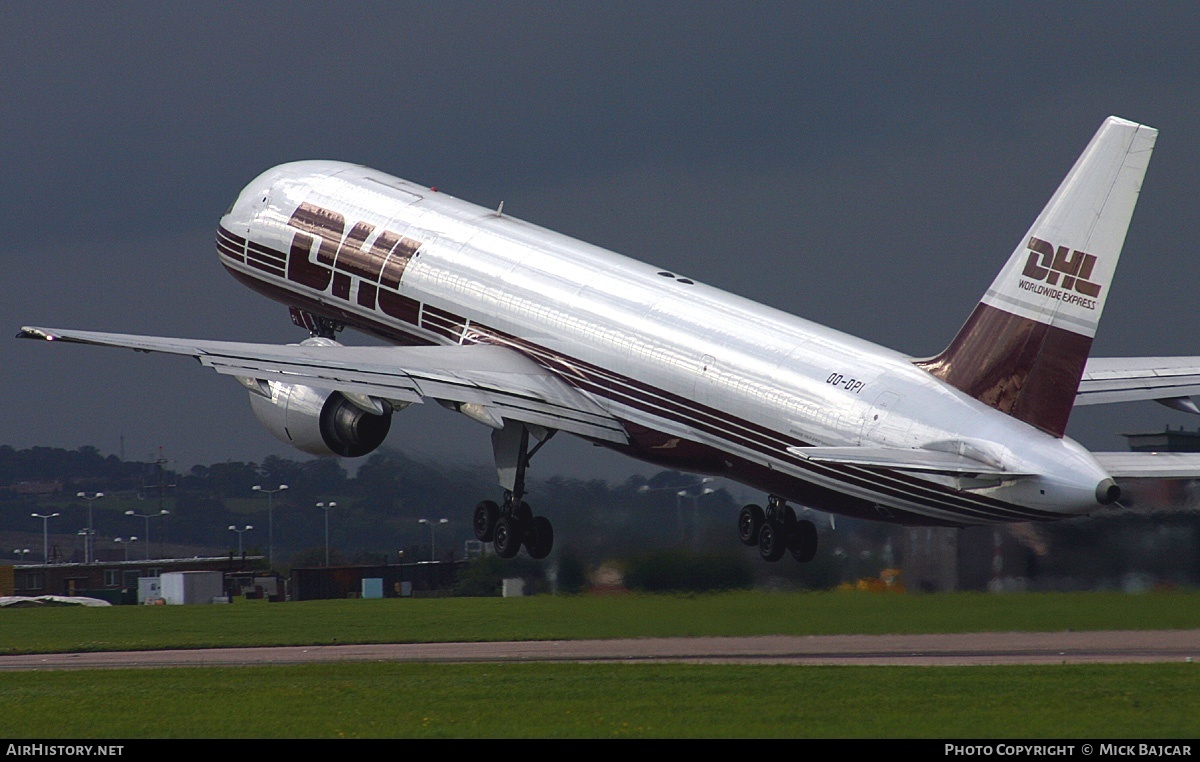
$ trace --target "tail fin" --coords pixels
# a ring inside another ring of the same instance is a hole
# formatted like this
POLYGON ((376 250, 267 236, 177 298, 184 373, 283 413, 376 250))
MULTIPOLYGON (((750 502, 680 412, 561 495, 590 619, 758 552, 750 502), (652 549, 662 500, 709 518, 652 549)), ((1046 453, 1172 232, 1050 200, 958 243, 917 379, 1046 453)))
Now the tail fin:
POLYGON ((1107 118, 952 342, 939 356, 915 363, 970 396, 1055 436, 1063 436, 1158 131, 1115 117, 1107 118))

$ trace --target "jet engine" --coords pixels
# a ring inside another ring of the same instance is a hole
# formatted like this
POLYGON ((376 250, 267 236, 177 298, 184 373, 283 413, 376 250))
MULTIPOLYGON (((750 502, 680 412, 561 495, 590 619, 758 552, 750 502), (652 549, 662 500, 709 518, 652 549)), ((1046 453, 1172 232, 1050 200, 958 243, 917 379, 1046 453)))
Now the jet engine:
MULTIPOLYGON (((250 390, 251 407, 257 419, 272 435, 304 452, 321 456, 361 457, 372 452, 382 444, 390 430, 393 408, 390 403, 362 395, 315 389, 307 386, 242 378, 237 379, 250 390)), ((341 346, 335 341, 324 338, 311 338, 301 342, 301 346, 341 346)))
POLYGON ((385 404, 382 414, 370 413, 353 403, 343 394, 304 386, 270 382, 270 398, 255 392, 250 393, 251 407, 259 422, 275 437, 307 453, 323 456, 359 457, 371 453, 384 441, 390 429, 392 410, 385 404))

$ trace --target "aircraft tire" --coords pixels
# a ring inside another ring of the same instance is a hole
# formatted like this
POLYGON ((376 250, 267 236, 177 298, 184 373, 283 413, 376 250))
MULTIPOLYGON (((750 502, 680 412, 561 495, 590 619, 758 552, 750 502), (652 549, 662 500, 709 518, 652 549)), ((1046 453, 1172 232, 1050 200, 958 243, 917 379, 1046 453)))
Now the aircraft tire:
POLYGON ((553 528, 551 522, 543 516, 535 516, 528 525, 524 543, 529 554, 532 558, 540 560, 548 556, 553 546, 553 528))
POLYGON ((533 516, 531 508, 528 503, 522 501, 517 508, 514 509, 513 514, 515 518, 523 524, 527 525, 533 520, 533 516))
POLYGON ((500 514, 499 506, 495 502, 485 499, 476 505, 473 516, 473 528, 476 539, 482 542, 493 542, 495 526, 500 514))
POLYGON ((787 548, 785 528, 778 522, 771 519, 762 524, 759 533, 759 551, 762 558, 769 562, 775 562, 781 559, 787 548))
POLYGON ((815 526, 811 521, 801 520, 796 522, 788 536, 788 550, 796 561, 800 563, 806 563, 814 559, 818 546, 818 534, 815 526))
POLYGON ((765 519, 765 513, 759 505, 753 504, 748 504, 741 509, 738 516, 738 532, 740 541, 747 546, 753 546, 759 543, 759 533, 765 519))
POLYGON ((492 543, 497 556, 504 559, 509 559, 515 557, 521 548, 521 539, 523 535, 520 522, 511 516, 502 516, 496 521, 492 543))

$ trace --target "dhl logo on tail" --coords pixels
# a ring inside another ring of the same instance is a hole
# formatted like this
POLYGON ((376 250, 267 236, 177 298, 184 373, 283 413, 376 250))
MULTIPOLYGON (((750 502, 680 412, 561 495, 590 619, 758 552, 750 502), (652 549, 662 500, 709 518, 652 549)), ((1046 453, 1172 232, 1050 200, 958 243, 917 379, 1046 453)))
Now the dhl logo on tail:
POLYGON ((1064 246, 1055 247, 1050 243, 1036 237, 1030 237, 1028 244, 1029 254, 1021 275, 1034 281, 1043 281, 1050 286, 1058 286, 1060 275, 1062 279, 1061 290, 1068 292, 1074 291, 1081 296, 1053 292, 1058 289, 1038 288, 1031 283, 1019 286, 1024 290, 1038 292, 1072 303, 1076 303, 1093 310, 1103 287, 1099 284, 1089 281, 1097 261, 1096 256, 1064 246))

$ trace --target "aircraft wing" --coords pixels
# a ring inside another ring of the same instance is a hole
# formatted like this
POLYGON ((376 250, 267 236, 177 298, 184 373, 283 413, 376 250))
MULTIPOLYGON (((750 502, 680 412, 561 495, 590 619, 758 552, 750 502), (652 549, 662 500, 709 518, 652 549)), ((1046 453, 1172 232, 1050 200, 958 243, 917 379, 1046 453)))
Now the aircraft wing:
POLYGON ((266 393, 261 382, 274 381, 342 392, 370 402, 368 397, 405 403, 420 402, 425 398, 473 406, 471 418, 496 425, 504 418, 622 444, 629 441, 621 424, 591 399, 521 353, 505 347, 482 345, 416 347, 366 347, 279 345, 183 339, 30 327, 24 327, 17 337, 127 348, 142 352, 157 352, 190 356, 219 373, 236 377, 253 392, 266 393))
POLYGON ((897 469, 907 471, 934 473, 960 476, 977 475, 1001 476, 1015 478, 1029 475, 1012 471, 956 453, 936 450, 917 449, 855 447, 789 447, 787 452, 814 462, 897 469))
POLYGON ((1200 394, 1200 357, 1180 357, 1091 358, 1087 361, 1074 405, 1102 404, 1142 400, 1155 400, 1175 409, 1196 413, 1200 411, 1188 397, 1200 394))
MULTIPOLYGON (((1027 474, 1006 470, 956 453, 921 449, 849 447, 790 447, 788 452, 816 462, 888 468, 900 470, 963 476, 972 475, 986 475, 1018 478, 1027 474)), ((1092 452, 1097 461, 1113 478, 1182 479, 1200 479, 1200 453, 1168 452, 1092 452)))
POLYGON ((1200 479, 1200 453, 1172 452, 1094 452, 1093 455, 1109 474, 1115 478, 1200 479))

